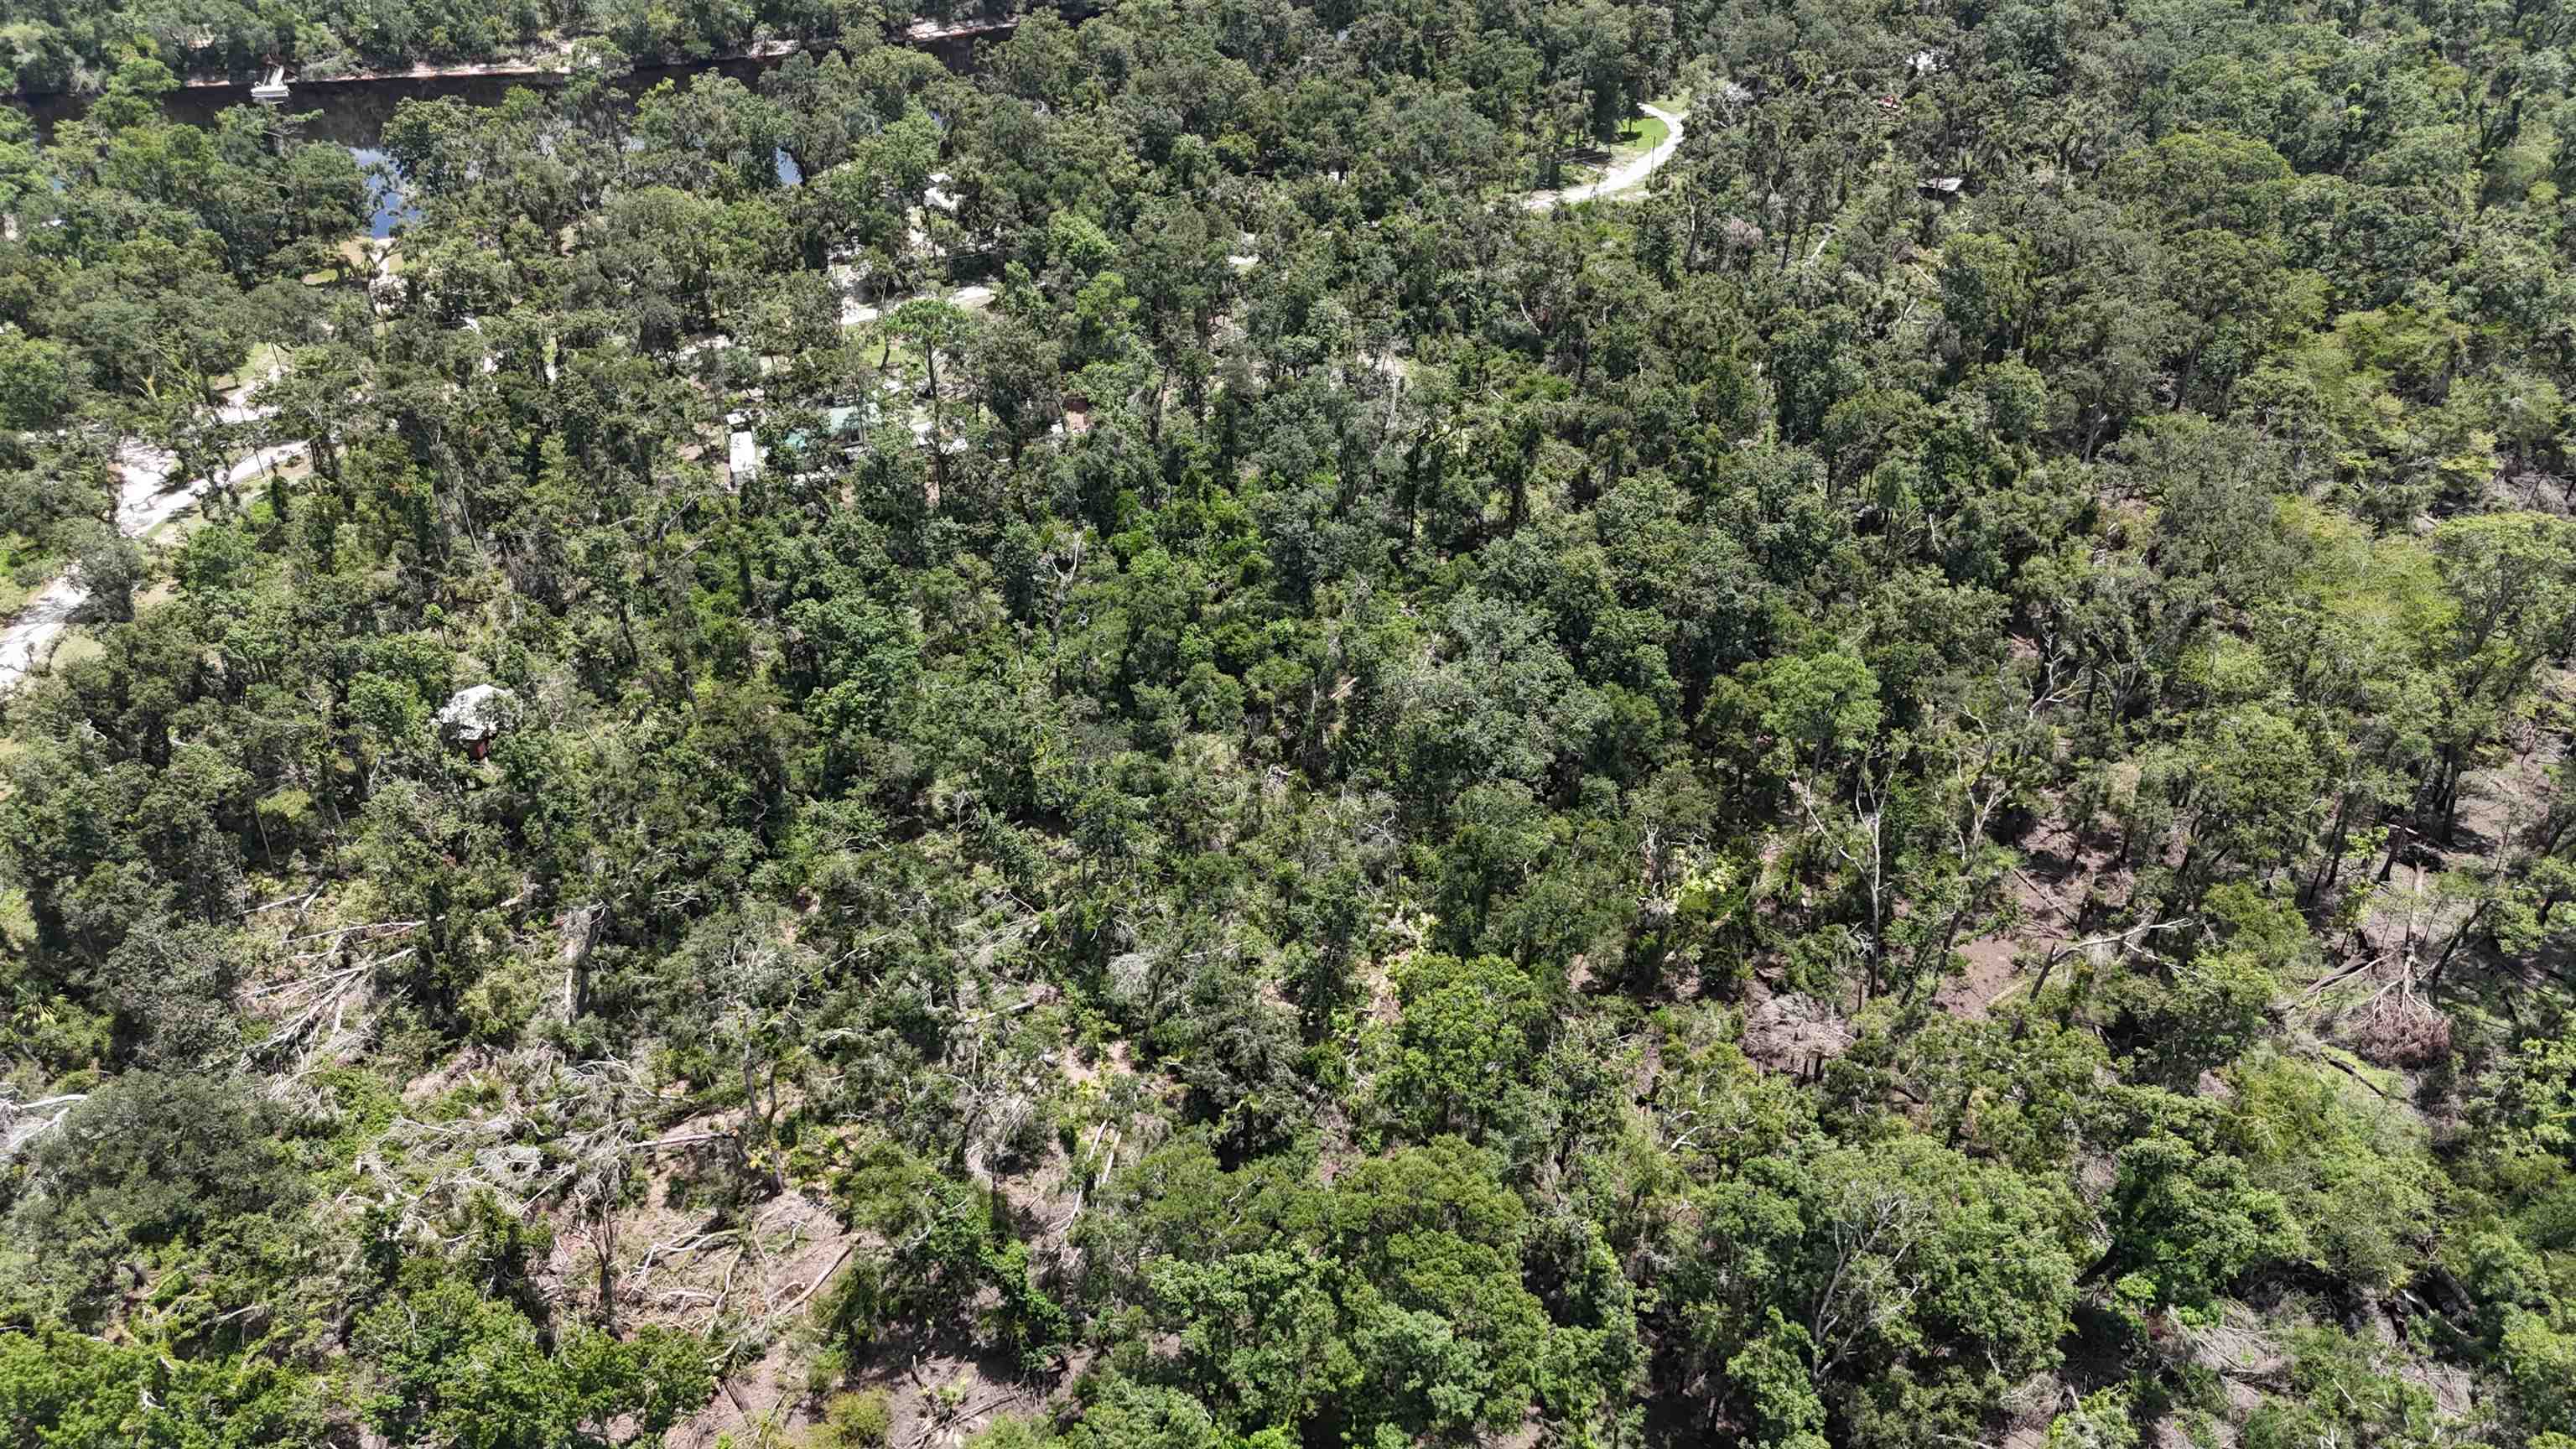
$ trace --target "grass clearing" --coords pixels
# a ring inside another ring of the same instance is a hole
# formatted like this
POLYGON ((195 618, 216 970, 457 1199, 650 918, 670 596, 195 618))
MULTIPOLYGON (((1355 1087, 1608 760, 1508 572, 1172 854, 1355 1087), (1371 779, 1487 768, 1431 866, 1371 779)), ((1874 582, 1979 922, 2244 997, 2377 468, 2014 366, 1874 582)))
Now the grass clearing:
POLYGON ((282 370, 290 355, 288 349, 273 343, 256 343, 249 349, 244 362, 235 372, 212 380, 217 390, 228 392, 239 387, 264 380, 272 373, 282 370))
POLYGON ((889 325, 881 321, 867 326, 862 344, 866 365, 885 378, 899 378, 911 384, 927 377, 927 360, 923 349, 911 339, 897 335, 889 325))
POLYGON ((1646 154, 1662 144, 1669 137, 1669 127, 1662 119, 1650 116, 1638 116, 1629 120, 1619 141, 1613 145, 1610 153, 1614 162, 1624 162, 1646 154))
POLYGON ((106 651, 104 644, 92 636, 85 627, 76 625, 64 631, 51 655, 50 667, 57 671, 76 662, 103 657, 106 651))
MULTIPOLYGON (((268 472, 256 473, 225 490, 242 510, 264 509, 271 472, 291 489, 307 481, 312 471, 309 456, 299 455, 274 465, 268 472)), ((208 524, 202 500, 138 535, 138 541, 163 549, 174 549, 208 524)))
POLYGON ((208 526, 201 506, 189 509, 161 523, 138 537, 137 541, 162 550, 174 550, 183 545, 187 539, 208 526))
POLYGON ((1620 137, 1606 148, 1596 146, 1574 152, 1565 166, 1563 185, 1570 186, 1595 184, 1611 170, 1634 162, 1647 155, 1668 138, 1671 128, 1660 118, 1641 114, 1632 117, 1624 124, 1620 137))

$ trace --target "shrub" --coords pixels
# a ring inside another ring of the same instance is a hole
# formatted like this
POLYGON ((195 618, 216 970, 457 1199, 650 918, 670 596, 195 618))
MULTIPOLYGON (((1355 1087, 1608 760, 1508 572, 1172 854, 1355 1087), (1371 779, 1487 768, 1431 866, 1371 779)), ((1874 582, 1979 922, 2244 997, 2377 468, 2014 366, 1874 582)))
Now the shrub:
POLYGON ((836 1395, 828 1404, 816 1443, 817 1449, 878 1449, 889 1441, 892 1423, 891 1405, 888 1394, 879 1388, 836 1395))

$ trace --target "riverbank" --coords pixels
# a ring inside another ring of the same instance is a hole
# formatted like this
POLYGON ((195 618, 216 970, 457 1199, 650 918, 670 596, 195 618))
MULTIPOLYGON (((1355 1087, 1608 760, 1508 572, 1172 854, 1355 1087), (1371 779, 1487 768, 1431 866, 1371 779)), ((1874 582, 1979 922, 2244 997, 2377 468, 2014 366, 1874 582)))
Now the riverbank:
MULTIPOLYGON (((590 34, 565 38, 542 50, 476 62, 426 63, 406 68, 341 70, 305 69, 286 63, 288 85, 337 86, 487 80, 559 80, 570 75, 579 62, 582 41, 607 41, 604 35, 590 34)), ((851 42, 841 35, 759 40, 738 48, 704 56, 631 58, 634 71, 691 70, 730 64, 775 62, 800 53, 826 54, 845 50, 851 42)), ((918 21, 882 39, 882 43, 926 48, 1015 31, 1020 15, 947 22, 918 21)), ((179 90, 197 92, 248 91, 257 75, 198 70, 179 77, 179 90)), ((28 106, 84 102, 97 92, 73 91, 16 91, 0 97, 0 103, 28 106)), ((1068 19, 1091 13, 1089 7, 1064 6, 1068 19)))

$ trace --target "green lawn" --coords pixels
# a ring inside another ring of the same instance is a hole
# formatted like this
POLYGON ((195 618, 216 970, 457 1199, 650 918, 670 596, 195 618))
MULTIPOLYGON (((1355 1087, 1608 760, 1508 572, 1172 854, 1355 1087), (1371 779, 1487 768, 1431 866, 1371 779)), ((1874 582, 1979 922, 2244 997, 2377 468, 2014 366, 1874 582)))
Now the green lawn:
POLYGON ((241 367, 232 374, 210 379, 218 391, 228 391, 246 384, 264 381, 270 373, 283 368, 288 356, 288 350, 271 343, 258 343, 249 350, 241 367))
POLYGON ((105 653, 105 646, 87 632, 86 628, 77 626, 65 630, 59 637, 50 654, 50 667, 57 671, 76 662, 102 657, 105 653))
POLYGON ((1605 150, 1594 150, 1578 153, 1578 158, 1566 167, 1564 185, 1591 184, 1611 169, 1635 161, 1663 143, 1669 133, 1668 125, 1658 118, 1641 115, 1632 118, 1626 123, 1619 139, 1605 150))
POLYGON ((1662 119, 1649 116, 1640 116, 1631 119, 1627 124, 1620 139, 1611 149, 1613 164, 1623 163, 1648 153, 1667 139, 1670 129, 1662 119))

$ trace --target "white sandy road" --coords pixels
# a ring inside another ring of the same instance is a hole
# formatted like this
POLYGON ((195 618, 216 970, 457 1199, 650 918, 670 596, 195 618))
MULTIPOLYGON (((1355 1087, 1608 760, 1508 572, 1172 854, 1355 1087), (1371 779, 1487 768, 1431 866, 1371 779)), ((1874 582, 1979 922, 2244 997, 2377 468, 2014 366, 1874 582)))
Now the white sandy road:
POLYGON ((1666 138, 1642 157, 1614 168, 1595 182, 1562 190, 1538 193, 1524 201, 1525 208, 1534 211, 1546 210, 1560 202, 1573 205, 1622 192, 1638 186, 1670 160, 1676 152, 1684 132, 1683 117, 1648 103, 1640 109, 1665 124, 1669 130, 1666 138))
MULTIPOLYGON (((89 598, 91 592, 67 574, 40 591, 0 631, 0 692, 7 691, 49 658, 74 615, 89 598)), ((175 462, 170 455, 130 443, 120 452, 117 466, 122 479, 117 512, 118 527, 129 536, 140 537, 195 505, 212 484, 204 478, 173 487, 168 477, 175 462)), ((303 444, 292 443, 262 449, 231 467, 221 478, 219 486, 230 488, 303 453, 303 444)), ((226 409, 227 420, 238 420, 233 409, 226 409)))

